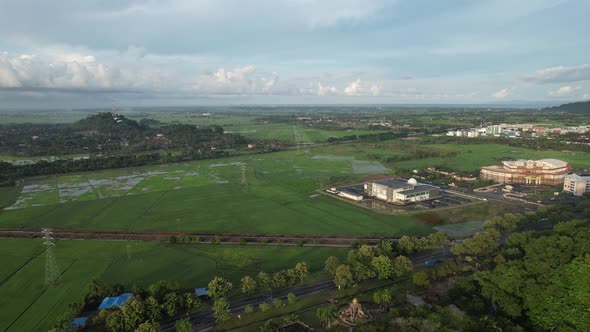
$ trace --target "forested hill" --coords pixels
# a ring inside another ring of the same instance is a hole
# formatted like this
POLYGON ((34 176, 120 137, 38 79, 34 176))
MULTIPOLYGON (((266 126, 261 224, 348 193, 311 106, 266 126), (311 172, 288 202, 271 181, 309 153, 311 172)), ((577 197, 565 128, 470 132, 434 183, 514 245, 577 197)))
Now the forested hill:
POLYGON ((25 156, 61 155, 70 154, 98 154, 102 155, 111 154, 117 151, 127 151, 133 153, 166 149, 206 149, 214 147, 218 149, 232 148, 249 143, 245 138, 237 134, 224 134, 223 128, 219 126, 210 126, 202 127, 186 124, 164 124, 152 119, 143 119, 139 122, 114 113, 98 113, 71 124, 21 124, 0 126, 0 153, 25 156))
POLYGON ((87 118, 80 120, 71 125, 73 129, 82 130, 95 130, 102 133, 119 132, 134 130, 138 130, 140 126, 138 122, 128 119, 122 115, 117 115, 110 113, 99 113, 87 117, 87 118))
POLYGON ((553 110, 564 111, 573 113, 590 114, 590 101, 582 101, 584 102, 579 102, 564 104, 558 106, 547 108, 545 109, 548 110, 553 110))

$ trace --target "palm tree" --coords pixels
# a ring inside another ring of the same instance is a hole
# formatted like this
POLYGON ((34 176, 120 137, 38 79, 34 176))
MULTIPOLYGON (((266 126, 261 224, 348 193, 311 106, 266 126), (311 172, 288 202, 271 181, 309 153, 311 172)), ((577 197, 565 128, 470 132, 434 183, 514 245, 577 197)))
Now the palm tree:
POLYGON ((317 307, 316 314, 317 318, 319 319, 325 329, 329 329, 331 327, 332 323, 337 317, 337 315, 336 310, 334 306, 323 306, 318 308, 317 307))
POLYGON ((383 299, 382 297, 382 293, 381 291, 377 291, 373 293, 373 299, 375 303, 379 305, 382 310, 383 299))
POLYGON ((384 289, 380 291, 376 291, 373 295, 373 299, 376 304, 380 305, 380 308, 384 311, 386 311, 389 303, 391 303, 392 299, 392 296, 388 289, 384 289))
POLYGON ((386 311, 388 307, 388 305, 392 302, 393 298, 393 297, 389 289, 383 289, 382 291, 381 298, 382 302, 384 305, 384 310, 386 311))

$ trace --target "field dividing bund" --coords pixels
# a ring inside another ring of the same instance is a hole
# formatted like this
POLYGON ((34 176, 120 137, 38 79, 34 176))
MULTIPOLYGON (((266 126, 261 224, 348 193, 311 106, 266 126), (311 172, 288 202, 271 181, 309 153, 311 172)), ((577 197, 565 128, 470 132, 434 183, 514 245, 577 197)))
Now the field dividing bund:
POLYGON ((273 272, 291 267, 301 261, 307 262, 313 275, 323 274, 323 263, 326 257, 333 255, 343 259, 348 249, 334 248, 224 246, 205 245, 189 246, 174 246, 151 242, 123 241, 82 241, 56 240, 55 255, 61 275, 58 285, 54 287, 45 286, 45 257, 41 240, 21 239, 0 239, 0 260, 3 264, 2 277, 5 281, 0 286, 0 331, 38 331, 47 330, 66 309, 68 304, 81 301, 85 293, 88 283, 95 277, 107 282, 120 283, 129 289, 134 285, 145 287, 159 280, 178 281, 183 288, 204 287, 214 275, 220 275, 235 283, 245 274, 254 275, 260 271, 273 272))
MULTIPOLYGON (((173 237, 174 243, 183 244, 218 244, 278 246, 323 247, 341 247, 346 248, 354 246, 360 241, 374 246, 383 239, 397 241, 399 238, 382 238, 315 235, 317 236, 278 234, 233 234, 223 233, 219 234, 199 233, 159 232, 148 232, 126 231, 119 230, 111 231, 72 229, 52 229, 53 237, 57 239, 88 240, 117 241, 140 241, 169 243, 173 237)), ((43 237, 42 229, 0 229, 0 238, 33 239, 39 239, 43 237)))

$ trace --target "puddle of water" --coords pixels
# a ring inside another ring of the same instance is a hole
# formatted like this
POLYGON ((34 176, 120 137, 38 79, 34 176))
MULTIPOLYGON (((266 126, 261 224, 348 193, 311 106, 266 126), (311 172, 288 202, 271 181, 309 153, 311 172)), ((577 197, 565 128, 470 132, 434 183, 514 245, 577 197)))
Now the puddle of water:
POLYGON ((374 161, 353 160, 351 163, 353 173, 358 174, 376 174, 387 173, 388 169, 378 162, 374 161))
POLYGON ((24 193, 28 193, 44 191, 52 190, 55 189, 51 186, 47 184, 43 184, 41 185, 37 184, 34 184, 30 185, 25 185, 22 190, 21 192, 24 193))
POLYGON ((167 174, 170 172, 158 171, 151 171, 144 173, 144 174, 148 176, 157 175, 162 175, 167 174))
POLYGON ((328 160, 352 160, 355 158, 352 156, 346 156, 328 155, 316 155, 311 158, 311 159, 328 160))
POLYGON ((223 167, 226 166, 238 166, 244 164, 241 162, 233 162, 229 163, 213 164, 209 165, 209 168, 223 167))
POLYGON ((65 188, 60 189, 59 192, 59 196, 62 197, 78 197, 82 195, 93 191, 91 187, 87 185, 86 187, 65 188))

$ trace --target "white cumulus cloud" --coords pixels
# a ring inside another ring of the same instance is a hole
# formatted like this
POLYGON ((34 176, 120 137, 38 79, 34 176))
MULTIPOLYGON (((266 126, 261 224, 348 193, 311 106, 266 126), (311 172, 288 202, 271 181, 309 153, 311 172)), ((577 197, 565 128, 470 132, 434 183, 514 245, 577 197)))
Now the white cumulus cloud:
POLYGON ((552 67, 540 70, 526 77, 527 82, 528 81, 539 83, 566 83, 570 82, 590 80, 590 64, 583 64, 576 66, 560 66, 552 67))
POLYGON ((359 79, 357 79, 347 85, 344 89, 344 94, 348 96, 378 96, 380 93, 380 87, 377 83, 363 82, 359 79))
POLYGON ((330 95, 334 95, 338 93, 338 91, 336 87, 327 85, 322 85, 321 82, 318 82, 317 85, 317 95, 319 96, 330 95))
POLYGON ((119 70, 102 63, 96 63, 94 56, 85 56, 79 57, 70 55, 61 61, 47 63, 35 56, 26 54, 18 55, 12 55, 6 52, 0 52, 0 88, 20 88, 29 89, 36 88, 57 89, 80 88, 111 88, 117 84, 119 76, 119 70))
POLYGON ((510 89, 508 88, 504 88, 498 91, 493 94, 493 97, 497 99, 503 99, 507 98, 510 94, 510 89))
POLYGON ((256 75, 256 67, 249 65, 242 67, 236 68, 232 70, 227 70, 223 68, 219 68, 216 72, 208 74, 202 75, 193 83, 194 92, 201 94, 239 95, 248 94, 261 94, 271 92, 278 81, 278 76, 274 73, 272 77, 265 77, 260 75, 256 75))
POLYGON ((361 81, 362 80, 358 79, 349 84, 345 87, 344 92, 346 95, 353 96, 358 96, 360 95, 361 87, 361 81))
POLYGON ((553 97, 561 97, 569 95, 573 92, 582 88, 578 86, 574 87, 567 85, 569 86, 563 86, 559 88, 556 90, 550 92, 549 95, 553 97))

